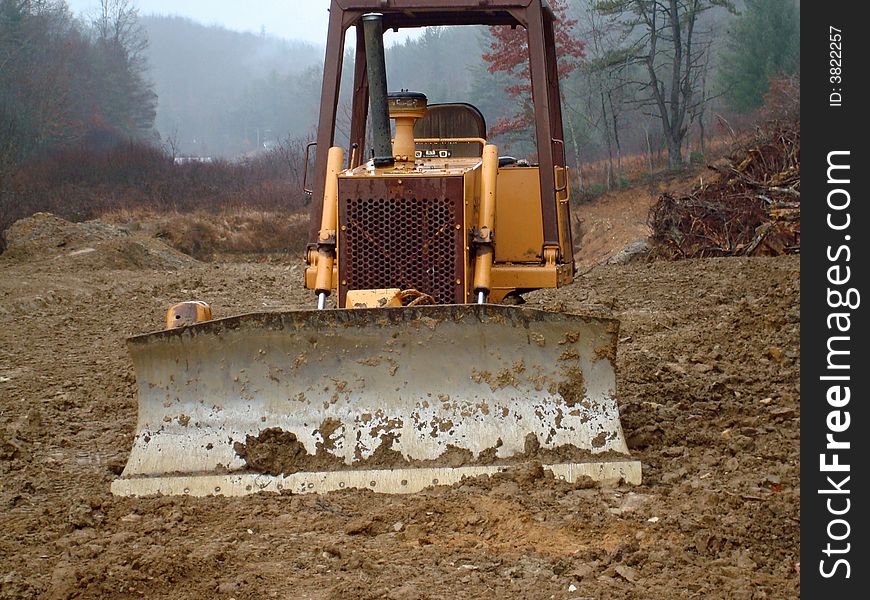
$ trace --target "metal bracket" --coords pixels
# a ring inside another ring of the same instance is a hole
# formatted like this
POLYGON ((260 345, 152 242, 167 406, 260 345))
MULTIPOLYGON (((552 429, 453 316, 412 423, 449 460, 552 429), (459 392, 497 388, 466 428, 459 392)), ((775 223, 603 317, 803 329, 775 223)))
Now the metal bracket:
POLYGON ((565 185, 560 187, 558 185, 554 188, 557 195, 566 191, 567 191, 569 183, 568 184, 567 169, 567 155, 565 149, 565 144, 564 140, 552 138, 552 142, 554 145, 559 144, 562 148, 562 155, 565 160, 564 160, 562 165, 559 165, 563 168, 565 175, 565 185))
POLYGON ((495 243, 495 234, 493 230, 489 229, 482 229, 475 227, 470 230, 470 241, 472 245, 490 245, 495 243))
POLYGON ((323 249, 324 246, 332 247, 333 248, 337 246, 337 235, 335 230, 325 230, 321 231, 318 244, 318 249, 323 249))
POLYGON ((560 253, 560 248, 556 247, 544 247, 544 257, 546 266, 555 266, 558 261, 560 253))

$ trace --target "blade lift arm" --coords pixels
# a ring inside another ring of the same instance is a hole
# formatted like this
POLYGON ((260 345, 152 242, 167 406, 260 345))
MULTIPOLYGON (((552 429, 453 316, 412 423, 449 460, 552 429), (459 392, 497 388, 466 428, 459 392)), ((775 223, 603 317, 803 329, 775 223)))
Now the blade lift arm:
POLYGON ((317 247, 318 253, 315 291, 318 298, 318 309, 323 310, 326 306, 326 299, 330 294, 333 287, 333 268, 336 260, 337 240, 338 205, 338 175, 342 171, 344 163, 344 150, 337 146, 329 149, 322 215, 317 247))
POLYGON ((495 240, 494 225, 496 209, 496 191, 499 159, 497 146, 488 143, 483 150, 482 162, 481 195, 478 226, 473 233, 473 245, 475 250, 474 291, 477 296, 477 304, 485 304, 491 289, 492 269, 494 258, 494 246, 495 240))

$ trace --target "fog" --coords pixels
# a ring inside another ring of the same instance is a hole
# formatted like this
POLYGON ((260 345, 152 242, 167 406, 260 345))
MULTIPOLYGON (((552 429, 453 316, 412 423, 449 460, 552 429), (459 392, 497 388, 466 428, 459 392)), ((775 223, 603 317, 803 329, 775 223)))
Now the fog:
MULTIPOLYGON (((287 39, 303 41, 315 44, 322 44, 327 26, 329 0, 251 0, 244 2, 232 0, 138 0, 134 2, 142 16, 151 15, 178 16, 185 17, 206 25, 218 25, 234 31, 254 33, 262 33, 287 39)), ((69 7, 76 13, 88 14, 95 11, 99 4, 99 0, 68 0, 69 7)))

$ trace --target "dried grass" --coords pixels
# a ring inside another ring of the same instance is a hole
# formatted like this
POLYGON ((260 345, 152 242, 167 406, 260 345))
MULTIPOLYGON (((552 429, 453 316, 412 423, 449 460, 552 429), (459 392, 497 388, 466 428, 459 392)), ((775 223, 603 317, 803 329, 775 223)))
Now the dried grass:
POLYGON ((210 260, 223 255, 245 255, 288 254, 302 256, 307 242, 308 216, 305 212, 281 212, 239 208, 212 212, 201 210, 190 212, 171 211, 164 213, 141 209, 121 209, 102 214, 101 219, 108 222, 123 224, 157 238, 161 239, 174 248, 200 260, 210 260))

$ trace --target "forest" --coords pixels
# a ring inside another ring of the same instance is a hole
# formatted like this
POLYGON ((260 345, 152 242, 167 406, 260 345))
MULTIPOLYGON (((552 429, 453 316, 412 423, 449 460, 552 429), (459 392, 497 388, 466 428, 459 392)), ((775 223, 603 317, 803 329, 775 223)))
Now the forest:
MULTIPOLYGON (((99 12, 88 18, 74 16, 63 0, 0 0, 0 233, 15 219, 45 210, 79 221, 122 207, 185 211, 240 206, 292 211, 301 207, 302 148, 316 130, 323 48, 301 42, 207 26, 175 16, 141 15, 134 0, 101 0, 99 12)), ((765 103, 799 103, 799 0, 550 0, 559 19, 557 41, 568 154, 575 188, 592 193, 624 185, 642 175, 702 162, 739 132, 751 129, 765 103)), ((506 28, 428 28, 415 37, 387 47, 388 81, 391 88, 423 91, 432 102, 467 101, 479 107, 486 116, 490 137, 503 153, 535 158, 529 120, 532 109, 523 32, 506 28)), ((349 100, 346 94, 341 103, 337 139, 347 135, 349 100)), ((351 88, 352 48, 346 57, 344 92, 351 88)))

